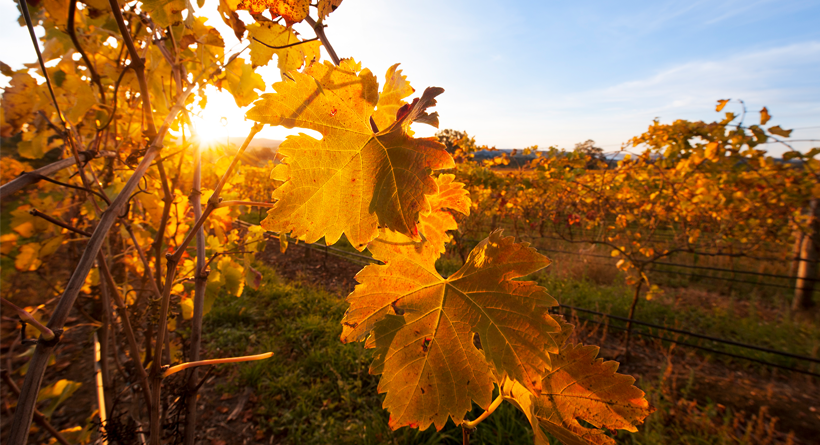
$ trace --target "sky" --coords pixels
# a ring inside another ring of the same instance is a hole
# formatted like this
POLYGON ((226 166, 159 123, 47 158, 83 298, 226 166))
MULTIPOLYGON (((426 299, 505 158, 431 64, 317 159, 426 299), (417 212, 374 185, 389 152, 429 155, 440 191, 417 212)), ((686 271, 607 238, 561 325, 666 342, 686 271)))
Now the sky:
MULTIPOLYGON (((582 1, 571 2, 464 0, 418 0, 411 2, 384 0, 346 0, 325 22, 327 36, 340 57, 352 57, 383 79, 386 68, 398 62, 419 94, 426 86, 440 86, 446 90, 438 99, 440 127, 466 131, 479 143, 506 149, 532 146, 569 148, 590 138, 607 151, 616 151, 632 137, 643 133, 656 117, 664 124, 679 119, 714 121, 723 117, 713 109, 718 99, 743 99, 748 110, 746 124, 758 124, 758 111, 765 105, 774 119, 768 124, 792 129, 793 146, 804 151, 820 143, 820 129, 820 0, 582 1)), ((0 59, 15 68, 35 59, 26 30, 16 24, 17 11, 13 0, 0 0, 0 59)), ((202 130, 212 137, 242 136, 250 126, 229 96, 208 90, 210 107, 202 113, 202 130), (221 125, 221 117, 227 117, 227 125, 221 125)), ((228 48, 239 43, 216 15, 216 0, 207 0, 202 12, 211 18, 208 24, 222 30, 228 48)), ((269 86, 281 78, 274 67, 258 69, 269 86)), ((268 128, 260 136, 278 140, 293 132, 268 128)), ((437 129, 421 124, 413 125, 418 136, 432 136, 437 129)), ((315 37, 311 29, 303 23, 294 28, 307 38, 315 37)), ((734 102, 724 110, 740 113, 741 104, 734 102)), ((769 144, 771 154, 783 153, 784 148, 769 144)))

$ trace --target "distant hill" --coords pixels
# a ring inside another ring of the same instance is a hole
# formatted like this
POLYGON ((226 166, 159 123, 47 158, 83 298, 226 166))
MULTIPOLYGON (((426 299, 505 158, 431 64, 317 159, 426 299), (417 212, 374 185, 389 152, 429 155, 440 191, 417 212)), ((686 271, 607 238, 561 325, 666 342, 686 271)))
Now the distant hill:
MULTIPOLYGON (((271 160, 278 163, 276 156, 281 140, 274 140, 262 138, 254 138, 249 145, 242 160, 248 164, 260 166, 264 165, 271 160)), ((229 140, 231 147, 225 151, 229 153, 235 152, 244 142, 245 137, 231 137, 229 140)))

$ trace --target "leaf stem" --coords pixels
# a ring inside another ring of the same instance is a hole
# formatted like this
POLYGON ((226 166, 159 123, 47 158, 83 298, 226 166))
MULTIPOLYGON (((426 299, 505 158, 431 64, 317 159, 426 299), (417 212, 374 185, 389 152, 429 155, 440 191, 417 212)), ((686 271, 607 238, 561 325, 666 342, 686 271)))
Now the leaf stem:
POLYGON ((259 202, 251 201, 240 201, 224 201, 217 204, 217 208, 221 208, 224 207, 241 205, 255 207, 265 207, 269 208, 274 206, 274 203, 259 202))
POLYGON ((227 358, 204 360, 185 363, 171 367, 164 371, 163 378, 164 378, 189 368, 210 365, 251 361, 266 359, 273 356, 273 352, 268 352, 262 354, 246 356, 227 358))
POLYGON ((477 426, 479 424, 488 417, 500 406, 504 399, 503 395, 499 394, 499 395, 491 404, 486 411, 483 412, 479 417, 472 421, 465 421, 461 424, 463 428, 471 429, 475 429, 477 426))
POLYGON ((35 208, 33 208, 28 212, 32 215, 46 220, 58 226, 66 229, 70 231, 91 238, 92 234, 83 230, 73 227, 68 224, 58 220, 42 212, 35 208))

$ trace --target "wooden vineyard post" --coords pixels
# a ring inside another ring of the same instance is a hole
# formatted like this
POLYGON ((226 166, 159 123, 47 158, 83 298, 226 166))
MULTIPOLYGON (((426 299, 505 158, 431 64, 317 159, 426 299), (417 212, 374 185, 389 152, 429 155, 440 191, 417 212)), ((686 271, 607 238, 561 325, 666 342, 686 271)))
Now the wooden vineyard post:
POLYGON ((815 304, 812 298, 816 282, 818 278, 818 259, 820 256, 818 250, 818 246, 820 246, 820 207, 817 200, 812 198, 809 209, 812 219, 808 236, 803 236, 798 260, 797 277, 795 287, 795 295, 792 304, 792 312, 804 312, 812 308, 815 304))

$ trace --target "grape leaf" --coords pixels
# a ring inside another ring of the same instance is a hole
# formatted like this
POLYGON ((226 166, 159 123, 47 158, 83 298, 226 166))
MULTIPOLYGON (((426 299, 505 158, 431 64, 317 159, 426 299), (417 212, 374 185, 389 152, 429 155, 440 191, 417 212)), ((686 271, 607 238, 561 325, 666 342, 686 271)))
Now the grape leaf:
POLYGON ((454 182, 455 175, 449 174, 441 174, 435 179, 439 189, 438 193, 428 196, 428 201, 431 207, 430 214, 421 215, 419 222, 419 229, 427 242, 437 249, 437 257, 444 253, 447 239, 446 231, 458 229, 458 224, 448 209, 453 210, 468 216, 470 212, 471 203, 468 192, 462 183, 454 182))
POLYGON ((9 81, 9 86, 5 88, 2 97, 2 114, 0 114, 0 136, 5 137, 10 137, 19 132, 21 128, 27 121, 34 109, 36 98, 37 83, 33 77, 26 73, 14 73, 9 81))
POLYGON ((786 130, 782 129, 778 124, 778 126, 774 126, 769 128, 768 131, 772 134, 786 138, 789 138, 791 133, 794 130, 786 130))
POLYGON ((259 97, 255 90, 259 90, 264 91, 266 86, 260 75, 254 71, 252 67, 241 58, 237 58, 226 70, 226 74, 227 88, 234 98, 237 106, 244 107, 250 104, 259 97))
POLYGON ((336 10, 340 4, 341 4, 342 0, 319 0, 318 5, 317 4, 318 9, 319 21, 321 21, 326 17, 332 12, 336 10))
POLYGON ((369 244, 368 248, 374 256, 380 259, 389 259, 392 255, 411 256, 420 261, 425 261, 425 257, 431 256, 433 261, 446 251, 447 231, 458 229, 457 222, 449 210, 457 211, 465 215, 469 215, 470 207, 469 192, 464 189, 464 184, 453 181, 456 175, 448 174, 441 174, 435 179, 439 189, 437 193, 427 196, 431 209, 429 213, 420 214, 418 227, 423 239, 416 241, 402 234, 386 229, 381 229, 379 237, 369 244))
POLYGON ((765 125, 771 118, 771 117, 766 107, 763 107, 760 112, 760 125, 765 125))
POLYGON ((48 151, 61 145, 62 143, 61 139, 56 139, 49 143, 49 138, 56 134, 52 129, 38 131, 36 130, 24 132, 22 140, 17 145, 17 150, 19 155, 24 158, 31 159, 41 159, 48 151))
POLYGON ((386 128, 396 119, 397 111, 407 103, 403 99, 408 98, 415 90, 410 85, 405 76, 401 74, 401 70, 397 69, 400 64, 396 64, 387 69, 385 84, 379 98, 376 110, 372 116, 377 128, 382 129, 386 128))
MULTIPOLYGON (((562 326, 547 314, 548 307, 558 304, 544 289, 531 282, 512 281, 548 266, 549 260, 524 243, 516 244, 512 237, 503 238, 500 231, 494 231, 472 251, 465 264, 458 272, 446 279, 436 273, 434 248, 422 250, 373 248, 374 258, 384 261, 386 265, 369 265, 355 276, 359 284, 348 298, 350 305, 343 319, 342 342, 363 341, 369 334, 366 345, 377 349, 369 372, 382 375, 378 390, 386 395, 384 405, 391 413, 390 425, 393 429, 409 425, 425 429, 432 423, 440 430, 450 416, 458 425, 471 406, 471 400, 486 408, 490 404, 495 373, 528 383, 527 388, 538 394, 543 373, 550 368, 547 352, 558 352, 558 346, 550 334, 560 332, 562 326), (475 347, 476 335, 482 350, 475 347)), ((387 244, 380 236, 372 245, 387 244)))
POLYGON ((730 100, 731 99, 726 99, 724 100, 718 100, 718 104, 716 106, 716 112, 720 112, 728 103, 730 100))
POLYGON ((252 14, 261 14, 265 9, 269 9, 273 18, 280 16, 284 18, 288 27, 303 20, 307 17, 309 12, 310 0, 242 0, 236 9, 239 10, 247 10, 252 14))
POLYGON ((8 255, 15 248, 17 243, 18 235, 11 233, 0 235, 0 254, 4 255, 8 255))
POLYGON ((152 19, 158 27, 164 28, 182 21, 182 16, 181 12, 187 8, 187 2, 184 0, 142 0, 142 8, 149 13, 152 19))
POLYGON ((766 143, 768 139, 768 137, 763 129, 756 125, 750 125, 749 129, 755 137, 758 143, 766 143))
POLYGON ((58 101, 60 102, 61 110, 65 115, 66 120, 76 125, 81 123, 86 114, 97 102, 95 93, 87 81, 82 80, 79 75, 71 74, 66 77, 62 85, 58 90, 59 94, 58 101))
POLYGON ((619 363, 612 361, 605 362, 600 358, 596 359, 599 347, 566 344, 558 354, 551 354, 553 369, 544 377, 540 396, 535 396, 519 383, 508 380, 504 382, 501 388, 502 395, 529 417, 536 436, 535 444, 549 444, 545 430, 565 444, 571 445, 604 444, 616 444, 614 440, 598 428, 619 429, 636 432, 636 426, 655 409, 644 399, 644 392, 633 385, 635 379, 630 376, 616 373, 619 363), (582 419, 597 428, 585 428, 576 419, 582 419))
POLYGON ((59 27, 63 27, 67 24, 68 8, 68 2, 64 0, 44 0, 43 4, 49 15, 59 27))
POLYGON ((42 413, 46 418, 50 418, 59 406, 75 393, 83 383, 62 379, 50 385, 41 389, 38 393, 37 397, 37 401, 40 402, 47 400, 52 400, 48 407, 43 410, 42 413))
POLYGON ((278 15, 284 18, 287 25, 290 26, 303 20, 308 16, 309 12, 310 0, 278 0, 270 7, 271 14, 275 19, 278 15))
POLYGON ((321 44, 318 40, 282 49, 274 49, 267 46, 283 46, 301 41, 293 30, 272 22, 258 22, 247 27, 251 41, 250 46, 251 61, 254 67, 267 65, 275 53, 278 58, 278 67, 282 73, 293 70, 300 69, 304 64, 319 59, 319 49, 321 44))
POLYGON ((272 193, 277 202, 261 225, 269 231, 291 233, 298 239, 313 243, 324 236, 327 244, 334 244, 344 232, 355 248, 361 250, 378 235, 378 226, 384 226, 418 239, 416 224, 419 213, 430 211, 424 195, 435 193, 438 188, 429 171, 454 167, 453 159, 435 138, 413 138, 407 134, 410 124, 417 119, 426 115, 424 109, 436 105, 435 97, 444 90, 437 88, 428 88, 420 99, 416 99, 403 115, 382 131, 374 134, 369 123, 378 99, 378 86, 375 76, 347 58, 338 68, 328 62, 312 64, 301 73, 289 72, 294 81, 274 83, 275 94, 265 94, 247 114, 247 118, 267 124, 311 129, 323 134, 321 141, 307 135, 289 136, 280 146, 278 151, 285 160, 272 171, 272 179, 286 181, 272 193))
POLYGON ((39 253, 41 247, 40 244, 35 242, 26 244, 20 247, 20 251, 15 260, 15 269, 22 271, 32 271, 37 270, 42 263, 39 253))
POLYGON ((238 40, 242 41, 246 30, 246 26, 239 17, 236 12, 236 8, 238 3, 236 0, 219 0, 219 4, 217 10, 224 23, 231 27, 233 29, 234 33, 238 40))

